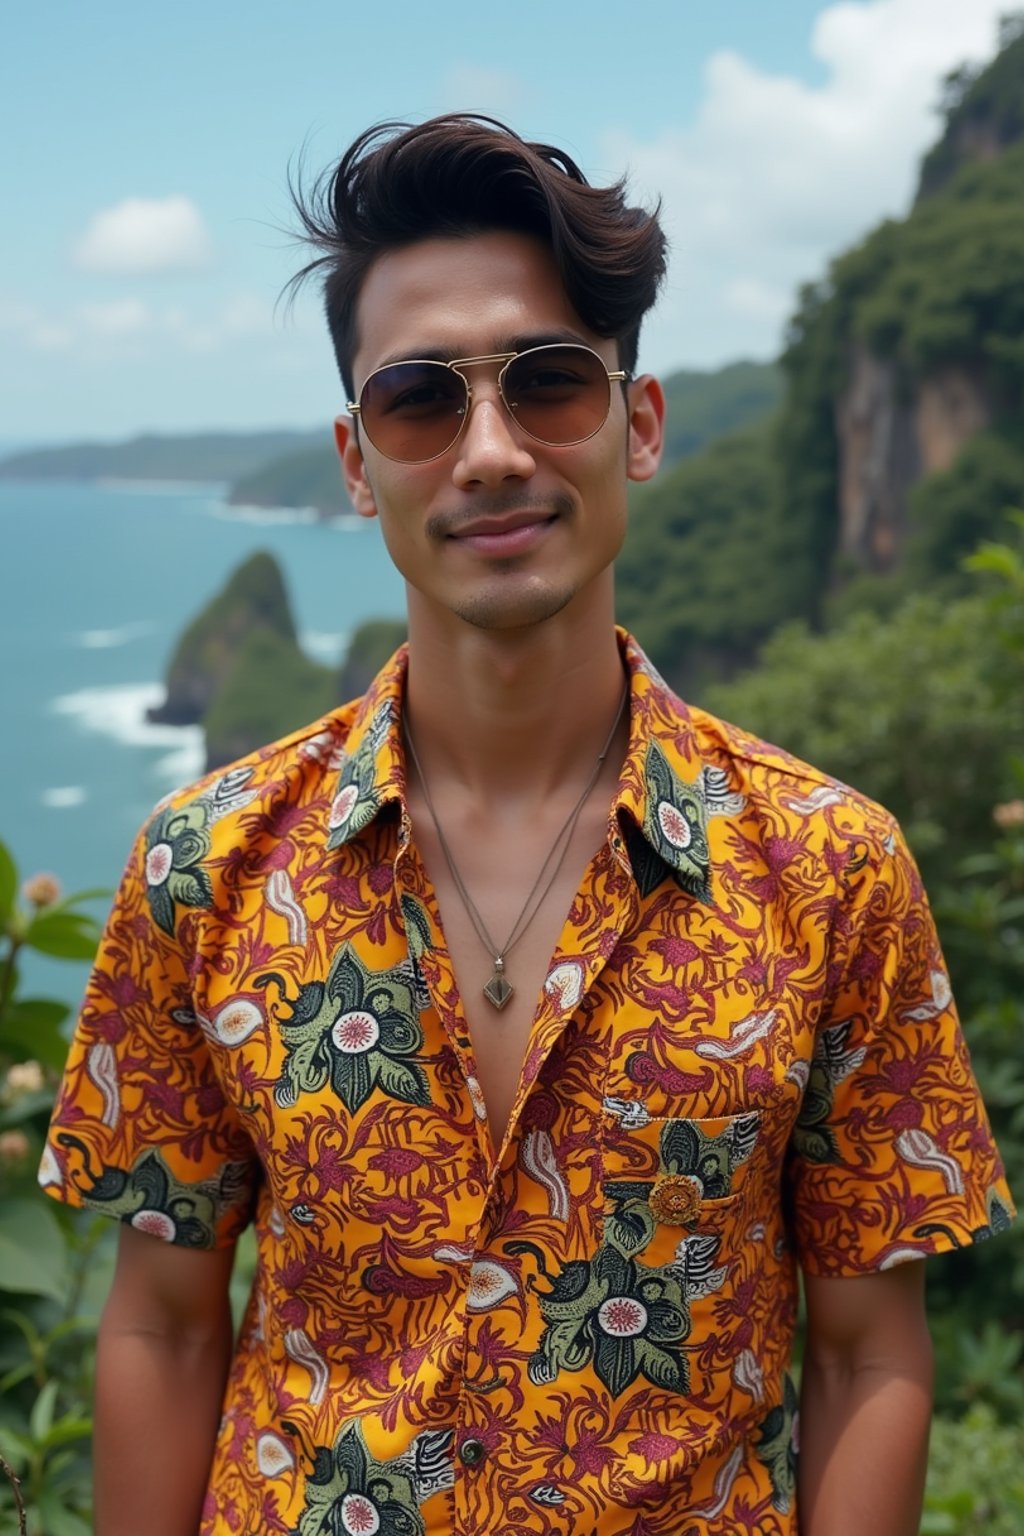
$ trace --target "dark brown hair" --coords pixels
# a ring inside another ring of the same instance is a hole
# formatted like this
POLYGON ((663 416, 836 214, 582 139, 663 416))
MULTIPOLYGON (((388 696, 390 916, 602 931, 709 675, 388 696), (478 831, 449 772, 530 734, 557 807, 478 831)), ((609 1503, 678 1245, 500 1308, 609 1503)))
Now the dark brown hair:
POLYGON ((591 187, 571 157, 549 145, 526 141, 501 122, 479 114, 450 114, 417 125, 389 122, 370 128, 307 190, 296 184, 291 191, 304 237, 319 253, 288 285, 292 290, 313 274, 322 274, 326 315, 345 390, 353 395, 352 361, 358 343, 356 312, 362 285, 372 263, 383 253, 432 236, 467 236, 497 228, 536 234, 549 244, 571 304, 591 331, 617 341, 622 368, 635 368, 641 321, 654 302, 665 269, 666 243, 657 212, 627 205, 625 179, 606 187, 591 187))

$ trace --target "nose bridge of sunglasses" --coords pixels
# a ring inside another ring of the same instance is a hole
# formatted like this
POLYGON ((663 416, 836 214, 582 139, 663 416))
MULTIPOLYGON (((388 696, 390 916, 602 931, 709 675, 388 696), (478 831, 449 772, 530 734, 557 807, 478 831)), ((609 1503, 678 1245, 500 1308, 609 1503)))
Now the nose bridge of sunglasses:
POLYGON ((465 399, 457 412, 466 427, 474 413, 475 405, 484 403, 487 398, 486 393, 481 395, 479 387, 463 370, 467 368, 489 367, 496 369, 495 380, 496 387, 492 403, 496 406, 503 406, 505 413, 515 422, 515 403, 509 399, 505 389, 505 377, 509 368, 522 354, 511 352, 453 359, 444 366, 459 376, 465 387, 465 399))

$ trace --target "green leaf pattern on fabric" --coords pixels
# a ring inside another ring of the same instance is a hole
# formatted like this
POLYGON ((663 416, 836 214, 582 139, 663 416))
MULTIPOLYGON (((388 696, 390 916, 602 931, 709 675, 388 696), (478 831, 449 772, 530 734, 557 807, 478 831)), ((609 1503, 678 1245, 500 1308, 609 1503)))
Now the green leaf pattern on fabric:
MULTIPOLYGON (((288 1017, 279 1026, 288 1054, 274 1097, 283 1108, 297 1104, 299 1095, 317 1093, 329 1080, 348 1111, 357 1110, 377 1087, 392 1098, 424 1107, 431 1103, 428 1082, 422 1067, 413 1059, 424 1043, 418 1016, 416 978, 411 960, 379 973, 366 967, 347 942, 335 955, 326 981, 301 985, 288 1017)), ((284 990, 286 983, 274 972, 257 979, 263 988, 275 982, 284 990)))
POLYGON ((690 1318, 684 1292, 684 1276, 675 1265, 647 1268, 609 1244, 602 1245, 592 1261, 571 1261, 554 1279, 548 1293, 538 1293, 540 1310, 546 1325, 538 1347, 528 1363, 529 1378, 537 1385, 552 1383, 561 1371, 578 1371, 589 1365, 608 1391, 618 1397, 640 1377, 663 1389, 684 1393, 688 1384, 687 1364, 680 1347, 690 1333, 690 1318))

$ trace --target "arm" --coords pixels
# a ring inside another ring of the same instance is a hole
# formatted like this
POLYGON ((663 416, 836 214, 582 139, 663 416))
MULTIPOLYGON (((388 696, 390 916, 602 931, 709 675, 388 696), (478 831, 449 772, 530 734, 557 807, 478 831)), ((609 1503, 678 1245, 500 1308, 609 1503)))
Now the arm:
POLYGON ((123 1225, 114 1280, 99 1328, 95 1417, 95 1533, 104 1536, 195 1536, 200 1519, 232 1345, 232 1327, 227 1294, 234 1249, 195 1250, 176 1247, 123 1225))
POLYGON ((911 1261, 889 1270, 853 1278, 806 1278, 807 1338, 801 1393, 799 1477, 800 1536, 917 1536, 926 1468, 933 1368, 924 1302, 924 1263, 911 1261))

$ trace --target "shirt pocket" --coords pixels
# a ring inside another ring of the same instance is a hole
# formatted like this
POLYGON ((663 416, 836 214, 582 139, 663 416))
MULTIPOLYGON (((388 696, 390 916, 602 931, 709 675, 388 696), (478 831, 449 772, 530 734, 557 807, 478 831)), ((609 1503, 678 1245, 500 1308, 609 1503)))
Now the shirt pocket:
MULTIPOLYGON (((745 1188, 749 1167, 762 1125, 759 1111, 709 1118, 653 1117, 639 1103, 605 1099, 603 1108, 602 1147, 603 1240, 644 1265, 688 1264, 708 1266, 734 1246, 741 1232, 746 1209, 745 1188), (707 1241, 691 1241, 703 1235, 707 1241)), ((695 1273, 692 1282, 699 1290, 709 1279, 695 1273)))

